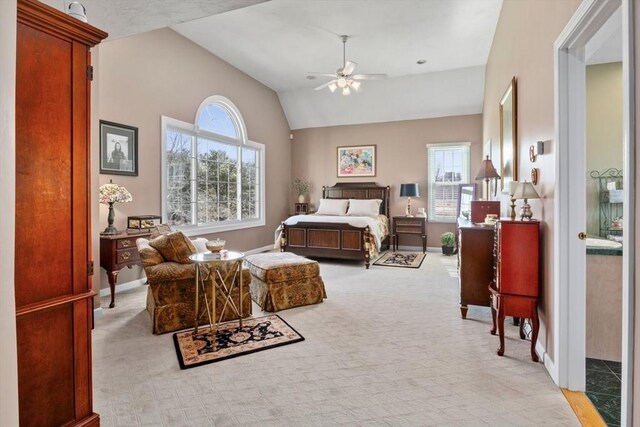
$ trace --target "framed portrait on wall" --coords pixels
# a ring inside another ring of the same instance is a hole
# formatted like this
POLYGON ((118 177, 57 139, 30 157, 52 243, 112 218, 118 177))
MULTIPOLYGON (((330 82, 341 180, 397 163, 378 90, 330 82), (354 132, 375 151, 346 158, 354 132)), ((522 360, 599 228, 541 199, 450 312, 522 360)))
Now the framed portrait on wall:
POLYGON ((337 177, 372 177, 376 176, 376 145, 368 145, 364 146, 347 146, 337 147, 337 177))
POLYGON ((131 126, 100 120, 100 174, 106 174, 136 176, 138 175, 138 128, 131 126))

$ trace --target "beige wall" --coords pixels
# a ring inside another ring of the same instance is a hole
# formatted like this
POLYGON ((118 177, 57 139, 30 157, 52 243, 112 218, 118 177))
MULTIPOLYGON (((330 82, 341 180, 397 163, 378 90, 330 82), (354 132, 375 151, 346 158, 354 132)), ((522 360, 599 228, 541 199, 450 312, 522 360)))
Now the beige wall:
POLYGON ((555 172, 555 149, 553 139, 554 132, 553 43, 579 5, 580 0, 547 1, 527 0, 504 0, 486 69, 483 123, 483 140, 493 140, 493 152, 499 149, 499 102, 513 75, 517 80, 517 112, 519 167, 519 180, 529 179, 531 168, 536 167, 540 169, 540 179, 537 189, 543 199, 530 201, 535 218, 541 219, 542 243, 543 258, 542 263, 542 289, 540 309, 541 325, 539 339, 552 359, 556 360, 553 346, 552 327, 554 321, 553 302, 553 223, 555 172), (528 148, 538 140, 545 141, 545 154, 539 157, 534 165, 529 161, 528 148))
MULTIPOLYGON (((622 116, 622 62, 586 66, 586 105, 587 157, 587 174, 591 171, 603 172, 610 168, 622 169, 623 163, 622 116)), ((599 235, 599 212, 598 181, 587 176, 587 234, 599 235)))
POLYGON ((16 327, 14 285, 15 185, 15 78, 16 56, 16 0, 0 1, 0 138, 2 149, 2 156, 0 156, 0 199, 2 203, 3 218, 0 222, 0 270, 3 274, 0 290, 0 350, 0 426, 13 427, 18 425, 18 393, 16 327))
MULTIPOLYGON (((96 187, 111 180, 129 189, 133 197, 133 203, 116 205, 116 228, 126 228, 126 216, 132 215, 161 213, 161 149, 160 120, 161 115, 192 123, 200 103, 210 95, 222 95, 231 100, 243 115, 249 139, 266 145, 266 226, 244 230, 215 234, 227 240, 227 247, 245 251, 272 244, 274 230, 288 214, 291 158, 288 124, 275 92, 168 28, 101 44, 99 50, 99 83, 98 87, 99 119, 139 127, 139 175, 135 177, 108 175, 100 175, 96 187)), ((122 283, 141 277, 141 269, 134 267, 133 271, 122 271, 118 282, 122 283)), ((101 204, 98 229, 106 228, 107 207, 101 204)), ((101 269, 102 288, 107 286, 106 273, 101 269)))
MULTIPOLYGON (((419 208, 427 207, 427 153, 426 144, 445 142, 471 142, 471 176, 475 177, 480 165, 482 156, 482 115, 467 115, 461 116, 404 121, 295 130, 292 146, 292 176, 311 181, 313 188, 309 199, 316 207, 321 196, 322 186, 330 186, 338 182, 363 182, 372 181, 382 185, 391 185, 391 194, 390 207, 391 215, 404 215, 407 200, 399 197, 399 187, 401 183, 416 182, 420 184, 420 199, 412 199, 412 210, 415 214, 419 208), (337 178, 336 156, 338 146, 376 144, 377 166, 376 177, 359 179, 351 178, 337 178)), ((428 246, 441 247, 440 234, 446 231, 453 231, 453 224, 429 223, 427 231, 428 237, 428 246)), ((405 237, 400 244, 420 246, 420 241, 410 242, 405 237)), ((291 191, 290 196, 290 206, 294 206, 295 196, 291 191)))

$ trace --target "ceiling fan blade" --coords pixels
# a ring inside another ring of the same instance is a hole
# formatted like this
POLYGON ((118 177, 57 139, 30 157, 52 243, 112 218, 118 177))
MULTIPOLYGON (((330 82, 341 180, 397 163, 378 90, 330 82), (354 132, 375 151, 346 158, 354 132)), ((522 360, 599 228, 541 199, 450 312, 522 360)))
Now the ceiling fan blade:
POLYGON ((345 65, 342 70, 342 74, 346 76, 350 75, 354 71, 356 66, 357 66, 357 63, 349 61, 346 61, 345 65))
POLYGON ((335 78, 337 77, 336 74, 321 73, 309 72, 308 71, 307 75, 311 75, 319 77, 328 77, 335 78))
POLYGON ((313 89, 316 90, 320 90, 336 82, 336 80, 332 80, 315 88, 313 89))
POLYGON ((365 80, 378 79, 382 79, 387 78, 387 74, 360 74, 358 75, 352 75, 351 78, 355 80, 365 80))

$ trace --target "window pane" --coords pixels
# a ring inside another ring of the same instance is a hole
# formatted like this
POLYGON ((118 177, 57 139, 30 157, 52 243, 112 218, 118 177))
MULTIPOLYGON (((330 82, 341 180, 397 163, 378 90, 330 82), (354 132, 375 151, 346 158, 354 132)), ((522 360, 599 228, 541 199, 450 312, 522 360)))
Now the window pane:
POLYGON ((450 145, 439 147, 429 147, 428 152, 428 165, 429 213, 430 219, 437 221, 454 222, 457 210, 458 184, 468 182, 469 178, 469 145, 450 145))
POLYGON ((202 110, 202 112, 198 120, 198 127, 203 130, 226 136, 231 138, 238 139, 236 128, 233 120, 227 111, 216 105, 210 104, 202 110))
POLYGON ((258 204, 259 184, 259 170, 258 165, 259 153, 255 149, 244 147, 242 149, 242 166, 241 170, 242 176, 241 203, 242 219, 249 219, 258 218, 259 214, 258 204))
POLYGON ((191 148, 192 135, 173 130, 168 130, 166 140, 166 169, 167 189, 166 198, 168 210, 167 215, 169 224, 181 224, 190 223, 191 219, 191 148))

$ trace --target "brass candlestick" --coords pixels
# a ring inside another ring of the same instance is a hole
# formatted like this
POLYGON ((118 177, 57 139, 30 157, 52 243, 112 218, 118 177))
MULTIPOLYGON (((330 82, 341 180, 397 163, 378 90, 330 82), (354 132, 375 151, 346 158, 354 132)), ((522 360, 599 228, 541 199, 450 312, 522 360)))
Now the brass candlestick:
POLYGON ((515 203, 516 199, 512 197, 511 198, 511 206, 510 204, 511 210, 510 218, 513 222, 514 221, 516 217, 516 213, 515 208, 516 207, 515 203))

